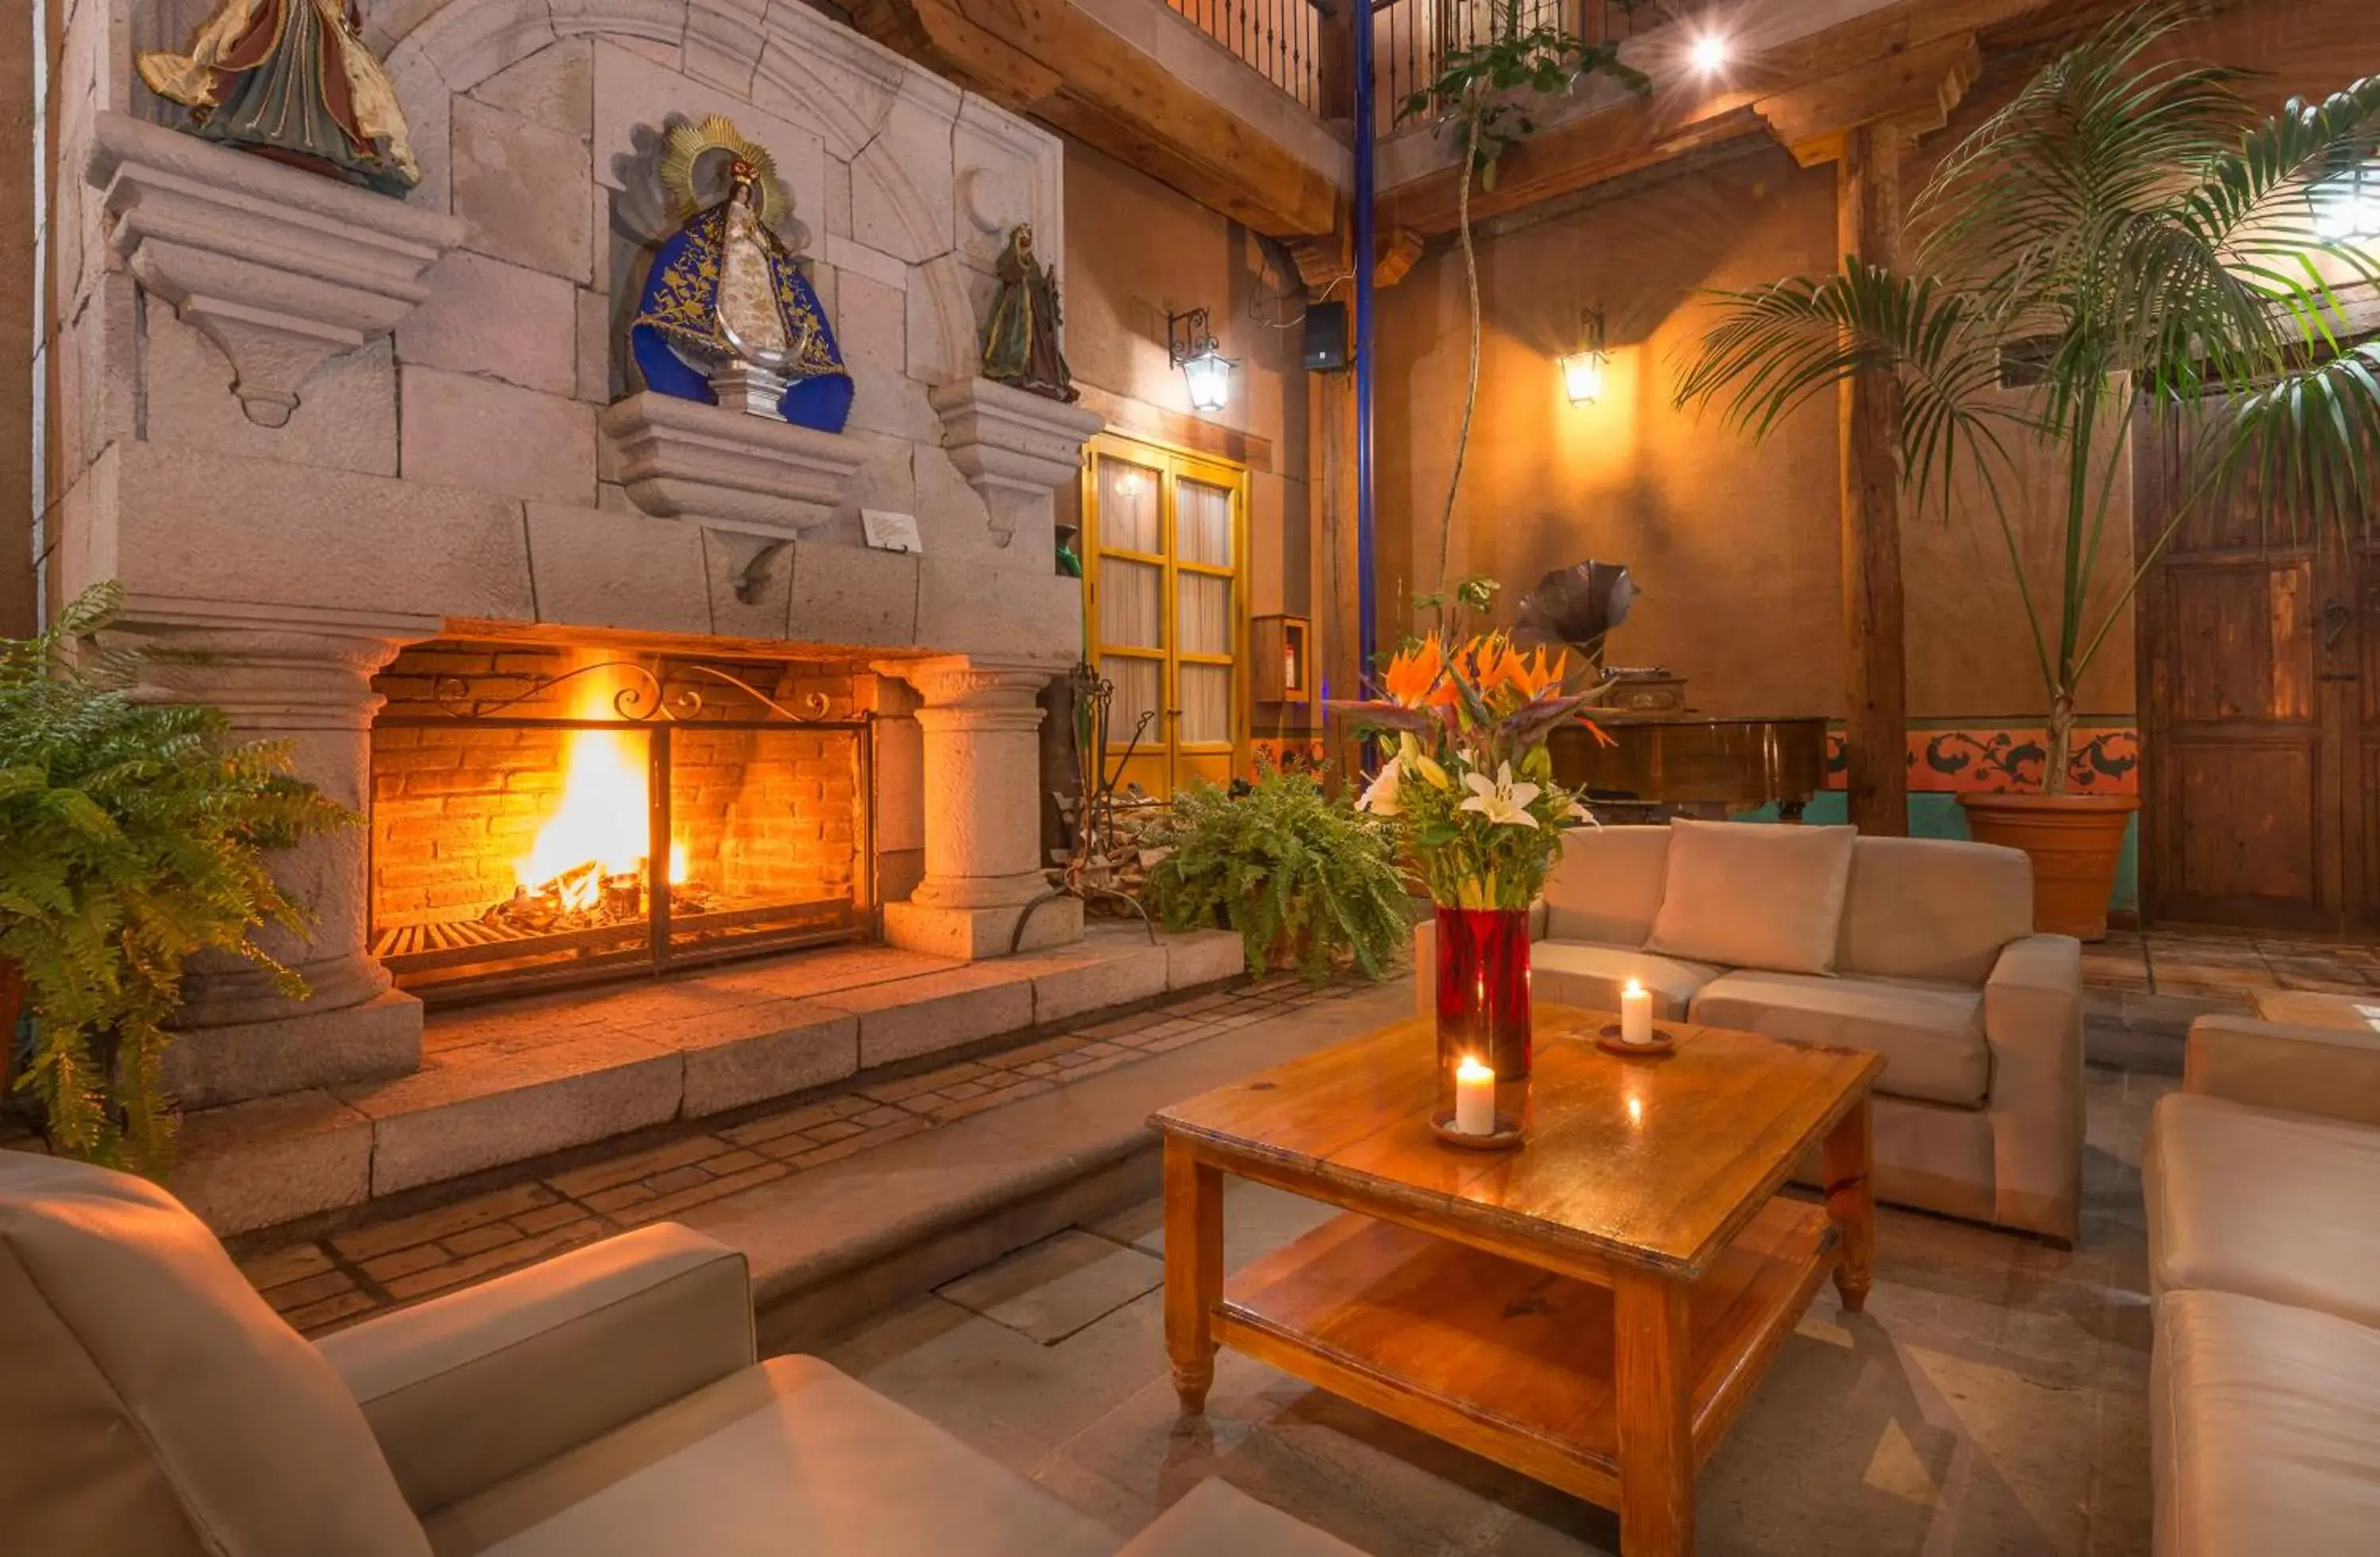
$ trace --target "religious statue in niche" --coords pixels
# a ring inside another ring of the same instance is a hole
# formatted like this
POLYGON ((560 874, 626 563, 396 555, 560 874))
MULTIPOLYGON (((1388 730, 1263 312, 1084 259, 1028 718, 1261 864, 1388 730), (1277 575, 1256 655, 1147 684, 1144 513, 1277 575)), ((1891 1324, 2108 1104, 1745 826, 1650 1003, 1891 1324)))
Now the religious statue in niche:
POLYGON ((140 54, 135 64, 152 91, 188 108, 195 134, 400 198, 421 181, 401 105, 383 67, 359 39, 360 20, 341 0, 222 0, 195 30, 183 55, 159 50, 140 54))
POLYGON ((1014 227, 993 269, 998 286, 985 331, 980 375, 1066 403, 1080 398, 1058 342, 1062 321, 1055 269, 1044 266, 1035 253, 1032 226, 1025 223, 1014 227))
POLYGON ((698 126, 673 124, 657 171, 682 220, 655 260, 629 333, 632 356, 648 389, 672 396, 704 401, 834 433, 844 430, 855 391, 816 292, 774 227, 790 205, 776 183, 773 160, 766 150, 743 139, 731 121, 712 116, 698 126), (699 181, 705 162, 724 155, 725 193, 706 205, 699 181))

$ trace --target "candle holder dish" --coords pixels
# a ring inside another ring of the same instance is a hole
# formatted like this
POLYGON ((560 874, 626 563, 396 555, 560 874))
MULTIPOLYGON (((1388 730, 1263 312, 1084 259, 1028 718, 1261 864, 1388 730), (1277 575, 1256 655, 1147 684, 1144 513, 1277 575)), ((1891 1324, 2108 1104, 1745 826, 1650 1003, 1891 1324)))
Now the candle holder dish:
POLYGON ((1597 1045, 1604 1051, 1621 1057, 1646 1058, 1665 1057, 1677 1052, 1677 1033, 1658 1023, 1653 1024, 1651 1041, 1640 1044, 1629 1043, 1622 1039, 1621 1025, 1613 1023, 1602 1027, 1595 1035, 1597 1045))
POLYGON ((1430 1128, 1439 1142, 1468 1150, 1489 1151, 1512 1150, 1524 1144, 1524 1134, 1519 1114, 1500 1109, 1494 1115, 1495 1131, 1488 1135, 1466 1134, 1454 1129, 1454 1114, 1451 1109, 1441 1109, 1432 1113, 1429 1120, 1430 1128))

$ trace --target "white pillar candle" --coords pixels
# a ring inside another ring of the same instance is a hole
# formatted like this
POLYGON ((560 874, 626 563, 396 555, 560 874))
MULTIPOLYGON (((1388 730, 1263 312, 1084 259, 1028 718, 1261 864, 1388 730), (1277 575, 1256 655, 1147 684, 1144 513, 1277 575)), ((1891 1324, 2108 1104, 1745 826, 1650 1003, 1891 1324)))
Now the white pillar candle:
POLYGON ((1495 1134, 1495 1072, 1474 1056, 1464 1056, 1457 1066, 1454 1130, 1462 1135, 1485 1136, 1495 1134))
POLYGON ((1633 1045, 1645 1045, 1654 1042, 1652 999, 1650 992, 1645 990, 1638 979, 1630 979, 1621 993, 1621 1035, 1623 1042, 1633 1045))

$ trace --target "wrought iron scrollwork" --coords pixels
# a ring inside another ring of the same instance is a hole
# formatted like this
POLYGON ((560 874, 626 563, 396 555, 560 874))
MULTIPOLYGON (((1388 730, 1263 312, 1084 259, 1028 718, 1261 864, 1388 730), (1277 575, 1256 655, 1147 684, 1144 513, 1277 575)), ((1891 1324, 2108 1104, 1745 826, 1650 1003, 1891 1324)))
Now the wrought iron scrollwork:
POLYGON ((568 683, 606 671, 625 679, 609 699, 615 714, 625 724, 686 723, 703 718, 707 706, 702 692, 683 678, 702 677, 737 689, 788 724, 813 724, 829 720, 832 712, 832 699, 814 689, 801 695, 798 708, 791 707, 740 677, 714 666, 700 664, 672 665, 667 681, 639 662, 622 659, 589 663, 552 676, 500 675, 480 678, 451 675, 440 675, 433 685, 433 697, 441 710, 461 719, 488 719, 538 700, 568 683), (482 680, 523 683, 519 689, 501 693, 481 691, 482 680))

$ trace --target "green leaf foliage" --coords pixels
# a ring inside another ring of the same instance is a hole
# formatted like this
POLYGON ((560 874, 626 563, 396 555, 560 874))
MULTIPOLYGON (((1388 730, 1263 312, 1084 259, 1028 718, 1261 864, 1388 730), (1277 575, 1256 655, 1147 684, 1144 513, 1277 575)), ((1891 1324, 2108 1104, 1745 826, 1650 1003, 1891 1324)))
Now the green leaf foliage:
POLYGON ((74 601, 39 638, 0 640, 0 957, 22 972, 36 1034, 30 1060, 15 1086, 39 1103, 53 1147, 73 1156, 160 1178, 171 1162, 173 1121, 160 1078, 185 960, 201 951, 238 956, 266 970, 285 993, 303 995, 303 982, 249 940, 249 930, 267 923, 301 930, 304 917, 267 873, 266 852, 357 821, 291 774, 285 743, 235 743, 224 714, 211 708, 140 700, 133 693, 145 655, 104 650, 89 639, 105 627, 119 601, 114 585, 99 585, 74 601))
POLYGON ((1393 840, 1385 826, 1327 794, 1314 776, 1266 769, 1250 790, 1237 796, 1212 785, 1196 785, 1175 795, 1170 819, 1147 835, 1145 845, 1169 850, 1148 873, 1142 894, 1170 931, 1222 926, 1241 934, 1251 976, 1263 974, 1278 949, 1291 953, 1303 978, 1318 984, 1343 957, 1372 980, 1384 978, 1409 938, 1409 899, 1395 865, 1393 840))
POLYGON ((2380 345, 2356 344, 2341 291, 2380 285, 2380 253, 2324 231, 2319 202, 2325 186, 2380 157, 2380 77, 2364 78, 2316 104, 2296 100, 2269 115, 2236 91, 2238 72, 2176 55, 2173 37, 2196 7, 2166 0, 2127 11, 2038 70, 2002 108, 1949 152, 1911 207, 1914 263, 1889 270, 1848 256, 1839 272, 1727 292, 1682 382, 1679 402, 1716 406, 1744 432, 1766 438, 1798 409, 1856 375, 1892 375, 1900 394, 1898 461, 1915 505, 1948 515, 1962 477, 1992 515, 2010 556, 2052 710, 2048 786, 2062 787, 2072 704, 2084 670, 2121 625, 2133 592, 2197 504, 2216 493, 2253 494, 2265 522, 2291 530, 2366 526, 2380 496, 2380 345), (2136 410, 2186 452, 2184 479, 2164 531, 2138 549, 2123 588, 2111 603, 2094 603, 2091 588, 2104 547, 2130 541, 2112 499, 2129 490, 2131 441, 2120 435, 2136 410), (2062 515, 2052 597, 2041 591, 2017 517, 2029 471, 2057 466, 2062 515))

